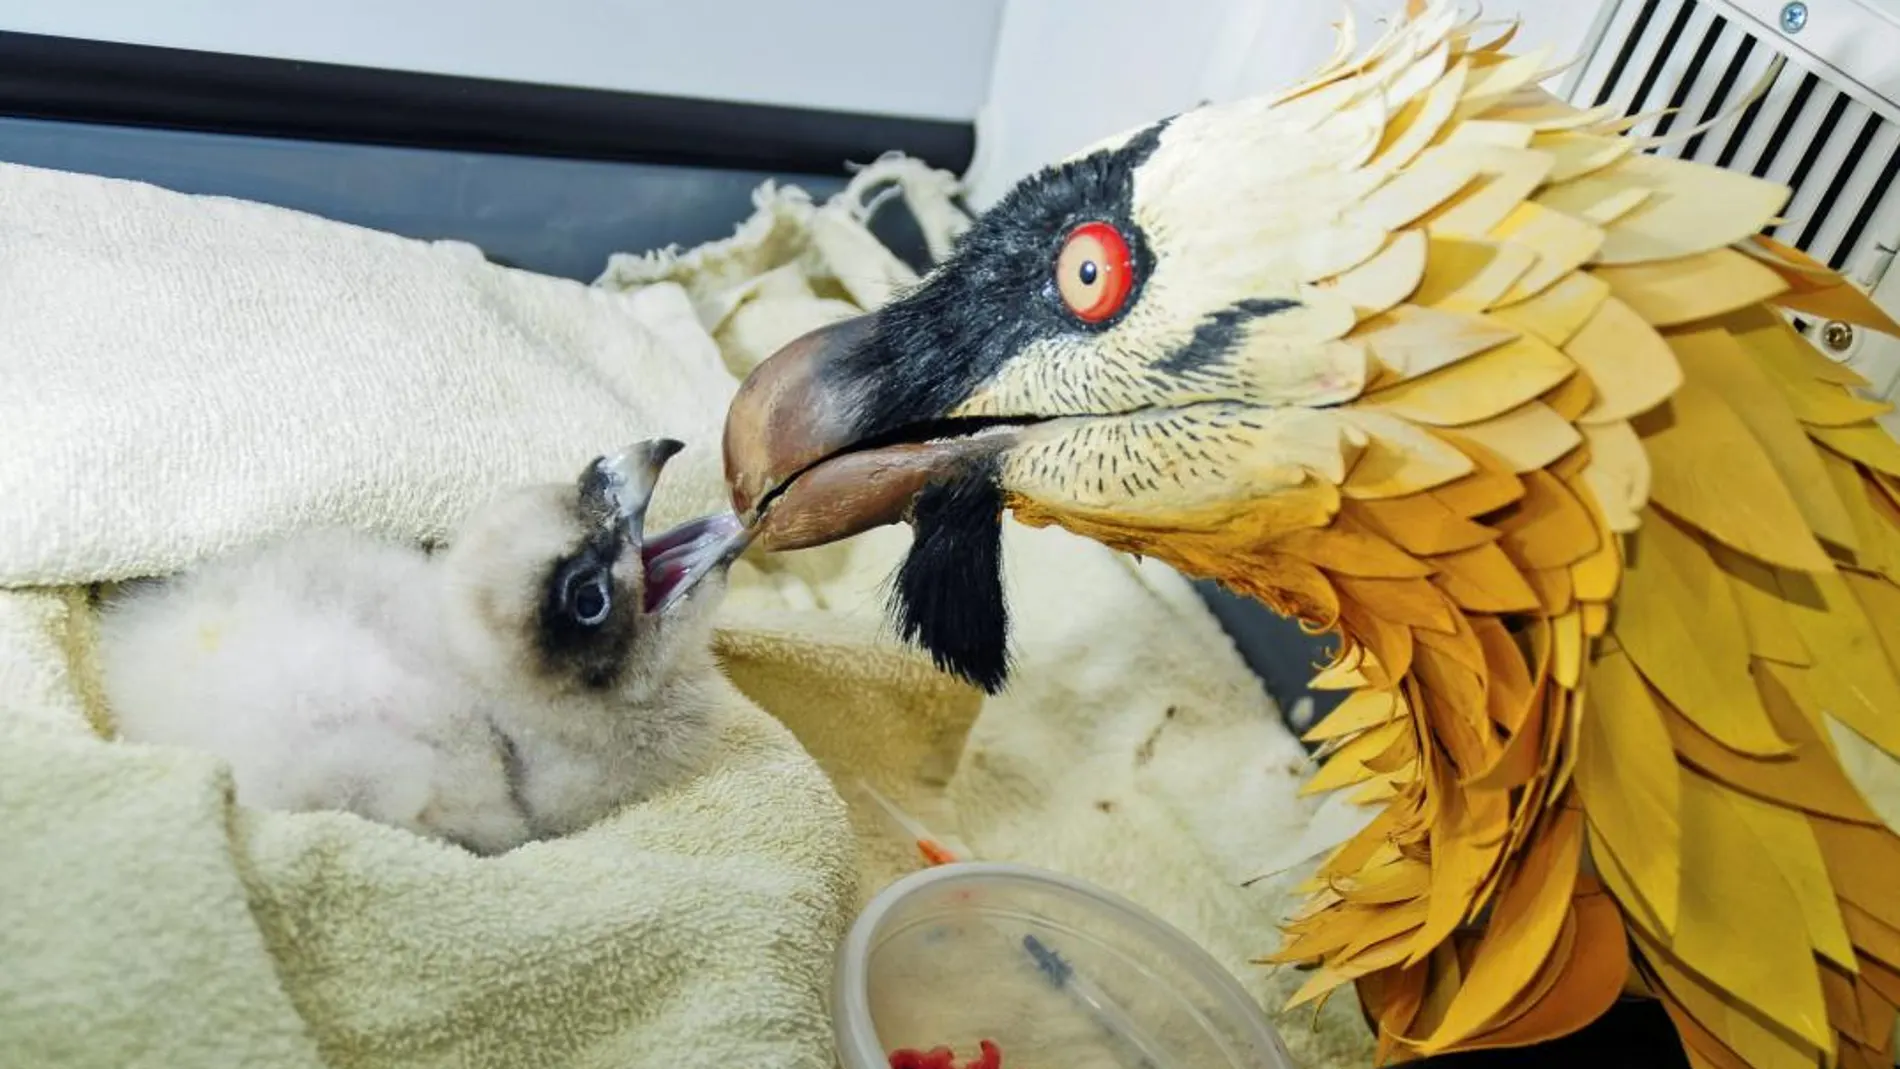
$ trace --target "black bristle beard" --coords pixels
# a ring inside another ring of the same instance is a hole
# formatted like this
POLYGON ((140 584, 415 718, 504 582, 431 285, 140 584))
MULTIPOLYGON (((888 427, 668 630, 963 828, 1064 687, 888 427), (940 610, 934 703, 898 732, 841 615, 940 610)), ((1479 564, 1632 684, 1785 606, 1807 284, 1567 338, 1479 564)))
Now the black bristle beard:
POLYGON ((914 543, 892 579, 889 609, 904 639, 929 653, 939 669, 960 677, 989 694, 1000 693, 1009 675, 1008 615, 1003 586, 1001 539, 1003 500, 994 459, 979 464, 951 479, 931 484, 918 496, 913 507, 914 543))

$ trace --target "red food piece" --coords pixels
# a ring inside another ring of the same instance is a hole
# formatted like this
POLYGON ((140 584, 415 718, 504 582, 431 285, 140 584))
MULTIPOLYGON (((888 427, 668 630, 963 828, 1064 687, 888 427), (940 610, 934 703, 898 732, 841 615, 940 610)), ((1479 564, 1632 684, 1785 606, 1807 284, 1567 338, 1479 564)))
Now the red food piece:
POLYGON ((954 1069, 952 1062, 953 1054, 950 1048, 940 1046, 928 1052, 922 1052, 910 1049, 901 1049, 891 1052, 889 1059, 890 1069, 954 1069))
POLYGON ((920 853, 927 864, 934 866, 952 863, 958 860, 956 855, 940 844, 928 839, 917 840, 920 853))
POLYGON ((960 1067, 955 1063, 953 1051, 948 1047, 940 1046, 925 1052, 909 1049, 901 1049, 890 1053, 889 1058, 890 1069, 1002 1069, 1001 1050, 992 1040, 979 1040, 980 1056, 960 1067))

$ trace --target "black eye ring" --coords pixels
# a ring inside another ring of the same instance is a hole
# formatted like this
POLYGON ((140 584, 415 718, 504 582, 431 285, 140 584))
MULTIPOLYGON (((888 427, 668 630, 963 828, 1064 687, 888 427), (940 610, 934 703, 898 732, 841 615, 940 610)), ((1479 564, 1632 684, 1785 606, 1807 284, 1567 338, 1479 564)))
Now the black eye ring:
POLYGON ((586 627, 595 627, 605 622, 611 612, 612 606, 611 588, 606 571, 595 571, 586 575, 574 588, 570 603, 570 615, 576 623, 586 627))

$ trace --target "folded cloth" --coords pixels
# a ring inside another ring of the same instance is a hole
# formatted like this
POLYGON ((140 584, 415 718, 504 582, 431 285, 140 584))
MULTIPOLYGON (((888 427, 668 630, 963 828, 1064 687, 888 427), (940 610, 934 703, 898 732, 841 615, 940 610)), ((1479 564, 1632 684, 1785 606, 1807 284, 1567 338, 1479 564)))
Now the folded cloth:
POLYGON ((570 477, 588 458, 639 437, 665 433, 688 442, 653 502, 656 525, 721 505, 717 429, 735 383, 680 287, 657 285, 628 295, 492 266, 466 246, 415 242, 262 206, 19 167, 0 167, 0 501, 0 915, 0 1061, 29 1066, 830 1066, 829 959, 855 902, 853 839, 838 794, 788 731, 735 690, 726 704, 723 756, 705 777, 573 836, 489 859, 344 815, 253 812, 233 805, 228 769, 210 755, 112 742, 88 660, 92 617, 84 584, 170 572, 230 547, 310 523, 334 521, 412 540, 438 536, 497 483, 570 477))

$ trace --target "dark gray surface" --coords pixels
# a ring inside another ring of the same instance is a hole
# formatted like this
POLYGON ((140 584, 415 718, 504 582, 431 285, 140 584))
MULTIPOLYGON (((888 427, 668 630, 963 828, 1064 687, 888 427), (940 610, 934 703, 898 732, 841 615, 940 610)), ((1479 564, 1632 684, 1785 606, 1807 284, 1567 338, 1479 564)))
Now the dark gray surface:
POLYGON ((1303 732, 1347 697, 1347 691, 1314 691, 1307 685, 1318 669, 1330 660, 1337 646, 1335 638, 1310 636, 1295 622, 1274 613, 1255 601, 1235 595, 1209 582, 1195 582, 1196 591, 1234 641, 1242 657, 1267 688, 1295 731, 1303 732), (1306 715, 1296 718, 1295 705, 1302 696, 1314 699, 1306 715))
POLYGON ((16 32, 0 28, 0 114, 25 118, 327 142, 743 170, 823 173, 897 149, 955 171, 968 168, 976 142, 973 122, 875 110, 868 112, 582 87, 16 32))
MULTIPOLYGON (((144 181, 180 192, 240 197, 420 239, 458 238, 477 246, 496 262, 590 282, 614 252, 692 245, 727 236, 752 211, 751 192, 766 178, 800 186, 821 199, 844 187, 845 175, 779 174, 312 142, 0 118, 0 161, 144 181)), ((1313 670, 1329 656, 1329 646, 1261 606, 1203 583, 1196 587, 1283 710, 1291 711, 1313 670)), ((876 218, 878 235, 914 263, 920 262, 921 242, 909 217, 896 201, 876 218)), ((1316 710, 1329 710, 1342 695, 1314 693, 1316 710)))
POLYGON ((727 236, 752 211, 751 191, 768 177, 795 184, 821 199, 844 187, 846 175, 793 175, 327 143, 0 118, 0 161, 143 181, 181 192, 240 197, 420 239, 460 238, 481 248, 496 262, 591 282, 612 252, 695 244, 727 236))

